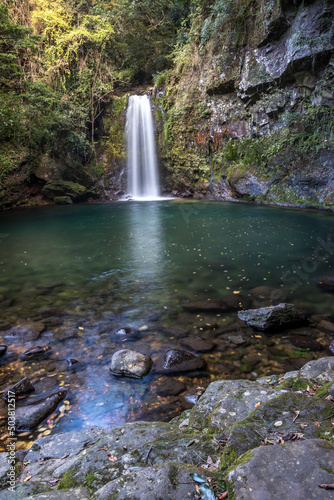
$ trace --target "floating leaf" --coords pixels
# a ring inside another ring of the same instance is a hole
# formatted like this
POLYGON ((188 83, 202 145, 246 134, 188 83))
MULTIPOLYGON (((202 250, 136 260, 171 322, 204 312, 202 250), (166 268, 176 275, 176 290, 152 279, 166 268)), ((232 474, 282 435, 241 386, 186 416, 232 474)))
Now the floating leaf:
POLYGON ((199 491, 203 500, 215 500, 215 495, 213 489, 206 484, 201 484, 199 487, 199 491))
POLYGON ((192 473, 194 474, 191 474, 191 478, 196 482, 200 483, 204 483, 208 484, 206 478, 196 473, 192 473))

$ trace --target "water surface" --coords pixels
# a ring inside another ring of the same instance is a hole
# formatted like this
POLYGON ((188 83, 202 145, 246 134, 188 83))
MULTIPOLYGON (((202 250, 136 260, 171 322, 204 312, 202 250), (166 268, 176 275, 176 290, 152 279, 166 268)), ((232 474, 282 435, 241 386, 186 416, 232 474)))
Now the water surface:
POLYGON ((188 313, 181 306, 188 300, 220 299, 233 293, 248 296, 253 300, 253 307, 273 303, 270 297, 256 298, 251 292, 255 287, 270 286, 282 291, 289 301, 307 309, 311 317, 331 319, 334 314, 332 296, 316 286, 319 278, 332 273, 333 259, 329 246, 320 252, 321 258, 315 259, 314 252, 324 242, 334 241, 334 220, 331 213, 227 203, 176 200, 161 202, 136 202, 48 207, 0 213, 0 296, 2 343, 7 343, 5 330, 23 320, 40 321, 46 326, 38 338, 9 344, 7 355, 1 359, 1 390, 25 375, 33 381, 37 392, 18 403, 27 404, 64 387, 68 389, 66 403, 37 431, 21 438, 22 447, 38 435, 80 428, 96 424, 108 428, 125 421, 157 417, 168 418, 185 408, 183 393, 167 398, 159 394, 158 386, 172 380, 182 381, 186 390, 198 385, 206 387, 214 378, 252 378, 291 369, 298 358, 305 360, 327 355, 325 348, 331 336, 316 328, 304 332, 325 346, 320 351, 293 345, 289 339, 289 333, 270 336, 244 330, 244 344, 234 344, 228 337, 240 334, 236 313, 188 313), (112 353, 125 346, 149 354, 155 363, 163 351, 170 347, 190 349, 193 337, 210 341, 214 347, 203 354, 208 368, 201 372, 167 376, 156 373, 155 369, 142 381, 114 378, 108 369, 112 353), (20 361, 21 353, 38 344, 53 347, 49 358, 35 361, 20 361), (140 331, 135 338, 118 338, 114 331, 125 326, 140 331), (78 360, 77 364, 69 366, 70 358, 78 360))

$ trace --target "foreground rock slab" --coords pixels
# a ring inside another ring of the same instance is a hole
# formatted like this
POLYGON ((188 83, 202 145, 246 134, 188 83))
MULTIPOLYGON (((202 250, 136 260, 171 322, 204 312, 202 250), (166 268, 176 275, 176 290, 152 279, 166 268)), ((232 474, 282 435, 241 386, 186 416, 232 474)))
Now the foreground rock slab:
POLYGON ((238 318, 244 321, 250 326, 261 331, 275 331, 284 329, 291 326, 300 325, 306 323, 306 319, 302 312, 292 304, 285 303, 281 303, 275 306, 264 307, 257 309, 251 309, 243 311, 238 311, 238 318))
POLYGON ((123 349, 113 354, 111 362, 110 369, 111 373, 118 376, 124 376, 134 378, 141 378, 145 376, 150 370, 152 366, 152 359, 148 355, 142 354, 133 350, 127 349, 123 349))
POLYGON ((280 500, 284 499, 303 500, 330 500, 333 496, 333 491, 328 491, 319 487, 319 484, 330 484, 334 482, 334 474, 328 471, 334 471, 334 444, 324 440, 312 439, 303 441, 299 441, 283 445, 259 447, 239 458, 245 462, 237 466, 233 466, 227 476, 227 483, 230 497, 236 500, 280 500))

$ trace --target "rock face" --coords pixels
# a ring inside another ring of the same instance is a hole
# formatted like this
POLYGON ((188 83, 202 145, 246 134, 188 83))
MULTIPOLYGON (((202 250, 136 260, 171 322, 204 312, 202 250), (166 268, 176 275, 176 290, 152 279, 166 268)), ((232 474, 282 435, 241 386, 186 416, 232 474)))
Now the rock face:
POLYGON ((188 53, 198 56, 198 63, 191 57, 173 71, 165 89, 157 88, 156 101, 159 106, 162 95, 169 113, 176 113, 166 126, 174 139, 167 144, 162 138, 163 126, 160 127, 160 156, 169 171, 171 188, 192 189, 204 195, 226 200, 243 200, 297 206, 324 206, 330 208, 334 207, 334 173, 333 144, 330 138, 330 123, 325 116, 334 103, 334 94, 331 84, 334 74, 333 55, 333 3, 328 0, 281 2, 257 0, 251 4, 231 3, 222 7, 221 2, 213 1, 211 12, 202 11, 202 21, 191 28, 198 33, 198 42, 188 43, 188 53), (323 127, 318 127, 312 115, 324 115, 323 127), (210 166, 207 156, 211 156, 215 179, 210 185, 210 166), (307 146, 304 141, 309 141, 307 130, 312 130, 313 137, 307 146), (302 121, 294 120, 297 109, 302 121), (293 133, 296 140, 289 140, 293 133), (225 33, 220 38, 216 33, 225 33))
POLYGON ((150 370, 152 366, 152 362, 151 358, 147 355, 139 353, 135 351, 128 349, 123 349, 116 352, 112 357, 110 368, 111 373, 118 376, 122 376, 136 378, 141 378, 145 376, 150 370))
POLYGON ((275 331, 305 323, 307 318, 292 304, 281 303, 276 306, 272 306, 238 312, 238 317, 249 325, 259 330, 266 331, 275 331))
MULTIPOLYGON (((43 437, 36 440, 24 458, 25 466, 18 464, 16 490, 17 498, 41 499, 46 498, 116 499, 135 498, 139 500, 167 500, 196 498, 196 481, 209 481, 215 493, 215 498, 226 497, 225 483, 228 489, 228 496, 237 500, 279 500, 283 498, 324 500, 329 498, 330 492, 325 486, 334 483, 334 453, 332 417, 333 404, 327 395, 332 391, 333 382, 323 383, 333 371, 332 358, 322 358, 305 366, 303 372, 293 372, 280 376, 263 377, 255 381, 245 380, 223 380, 212 382, 193 408, 168 423, 158 422, 133 422, 107 430, 96 427, 43 437), (311 389, 313 381, 305 375, 311 376, 321 386, 315 393, 311 389)), ((0 456, 0 479, 2 485, 9 466, 5 457, 0 456)), ((0 492, 0 500, 12 500, 7 489, 0 492)))

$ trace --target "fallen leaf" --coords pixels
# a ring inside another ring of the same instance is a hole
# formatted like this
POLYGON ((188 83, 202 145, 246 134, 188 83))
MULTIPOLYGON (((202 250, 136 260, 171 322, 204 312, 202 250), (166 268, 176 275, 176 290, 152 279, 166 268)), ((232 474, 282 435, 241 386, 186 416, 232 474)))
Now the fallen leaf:
POLYGON ((321 425, 319 421, 315 421, 313 424, 314 426, 319 427, 321 426, 319 425, 321 425))
POLYGON ((327 490, 334 490, 334 483, 330 484, 320 484, 318 485, 319 487, 324 489, 327 490))
POLYGON ((259 407, 261 404, 260 402, 259 402, 255 404, 255 408, 259 407))
POLYGON ((117 461, 117 457, 113 456, 115 455, 109 454, 108 455, 108 461, 109 459, 112 463, 113 462, 117 461))
POLYGON ((281 421, 276 421, 274 424, 275 427, 278 427, 283 425, 283 422, 281 421))
POLYGON ((299 423, 300 427, 305 428, 310 424, 307 423, 300 423, 300 425, 299 423))
POLYGON ((217 497, 218 500, 223 500, 227 498, 228 494, 228 492, 224 492, 224 493, 219 494, 217 497))
POLYGON ((29 475, 23 479, 23 482, 25 482, 29 481, 32 477, 32 475, 29 475))

